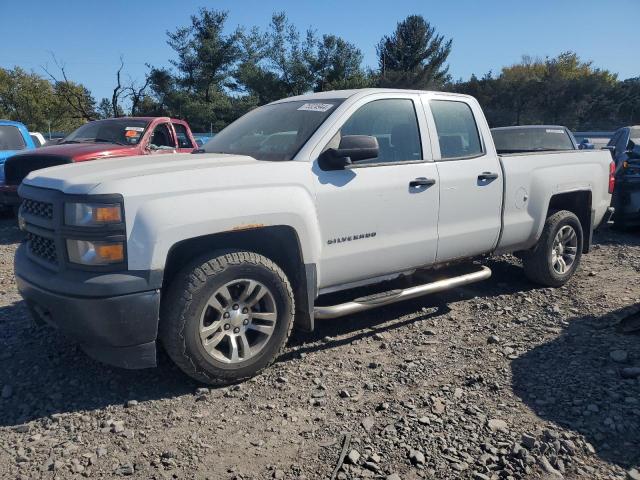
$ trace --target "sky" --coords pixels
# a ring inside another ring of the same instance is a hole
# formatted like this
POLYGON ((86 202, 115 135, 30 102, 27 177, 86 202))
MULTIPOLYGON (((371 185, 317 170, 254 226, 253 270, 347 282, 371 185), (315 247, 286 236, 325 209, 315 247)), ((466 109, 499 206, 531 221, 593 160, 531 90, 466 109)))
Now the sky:
POLYGON ((266 28, 274 11, 284 11, 302 32, 311 27, 320 35, 327 33, 336 34, 357 45, 364 54, 365 66, 377 66, 375 46, 381 37, 392 32, 398 22, 410 14, 422 14, 444 37, 453 39, 453 47, 448 62, 453 79, 466 79, 473 73, 480 76, 489 71, 499 72, 502 67, 519 61, 523 54, 544 58, 569 50, 577 52, 583 60, 592 60, 595 66, 617 73, 620 79, 640 76, 637 21, 640 11, 640 0, 457 0, 453 1, 411 0, 324 0, 320 1, 192 0, 110 0, 20 1, 0 0, 0 23, 3 27, 0 51, 0 68, 19 66, 43 74, 43 66, 55 70, 51 53, 64 63, 70 79, 80 82, 89 88, 97 100, 111 95, 120 56, 125 59, 124 78, 143 79, 147 63, 159 67, 168 65, 173 53, 166 43, 166 31, 189 24, 189 17, 202 7, 229 11, 229 30, 237 26, 266 28))

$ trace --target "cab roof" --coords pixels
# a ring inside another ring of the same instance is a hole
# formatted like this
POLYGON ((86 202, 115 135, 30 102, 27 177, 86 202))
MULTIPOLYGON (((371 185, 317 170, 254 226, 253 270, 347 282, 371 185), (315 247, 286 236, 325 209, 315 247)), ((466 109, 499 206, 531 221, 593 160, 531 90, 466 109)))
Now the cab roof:
POLYGON ((384 88, 366 88, 362 89, 335 90, 312 93, 284 98, 270 103, 272 104, 283 103, 293 101, 303 101, 329 99, 344 99, 356 96, 364 96, 377 93, 385 93, 389 94, 406 93, 420 94, 431 93, 437 93, 443 95, 449 95, 453 97, 464 98, 470 98, 470 96, 462 94, 448 92, 419 90, 384 88))
POLYGON ((10 126, 26 128, 24 124, 20 122, 9 120, 4 119, 0 119, 0 125, 10 126))

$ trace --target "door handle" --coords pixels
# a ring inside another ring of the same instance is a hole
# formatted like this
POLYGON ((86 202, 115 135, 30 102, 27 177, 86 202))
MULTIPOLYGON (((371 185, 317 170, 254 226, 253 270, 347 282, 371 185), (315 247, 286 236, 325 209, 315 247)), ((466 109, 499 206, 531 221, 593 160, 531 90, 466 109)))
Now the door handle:
POLYGON ((478 180, 484 181, 489 180, 494 180, 498 178, 499 177, 498 173, 490 172, 483 172, 482 174, 478 175, 478 180))
POLYGON ((421 177, 419 177, 409 182, 409 186, 412 187, 424 187, 434 185, 436 182, 436 180, 431 178, 421 177))

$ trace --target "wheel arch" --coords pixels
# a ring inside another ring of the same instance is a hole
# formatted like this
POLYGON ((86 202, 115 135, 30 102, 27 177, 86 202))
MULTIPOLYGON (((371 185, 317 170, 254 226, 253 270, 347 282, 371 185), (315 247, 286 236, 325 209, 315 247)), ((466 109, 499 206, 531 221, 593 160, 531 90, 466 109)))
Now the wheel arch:
POLYGON ((592 192, 589 190, 579 190, 577 191, 565 192, 552 195, 549 202, 545 218, 547 218, 556 211, 565 210, 572 212, 578 217, 583 231, 583 244, 582 253, 589 253, 592 241, 594 211, 592 207, 592 192))
POLYGON ((295 327, 305 331, 310 331, 314 329, 313 307, 317 289, 317 277, 315 264, 305 264, 299 236, 293 227, 286 225, 277 225, 254 228, 248 228, 222 232, 181 240, 170 247, 167 257, 163 274, 163 289, 167 288, 178 271, 190 260, 208 252, 230 248, 249 251, 262 255, 272 260, 282 268, 292 284, 294 292, 296 306, 295 327))

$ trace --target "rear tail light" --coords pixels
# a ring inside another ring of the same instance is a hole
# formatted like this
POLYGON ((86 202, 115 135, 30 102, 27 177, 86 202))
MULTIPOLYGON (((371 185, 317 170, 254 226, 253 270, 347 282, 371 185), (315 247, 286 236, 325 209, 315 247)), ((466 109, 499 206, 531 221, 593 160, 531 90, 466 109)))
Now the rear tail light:
POLYGON ((609 183, 608 192, 609 194, 613 194, 615 186, 615 172, 616 166, 615 168, 615 164, 613 161, 610 163, 609 172, 609 183))

